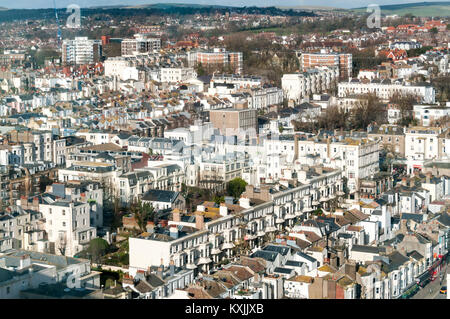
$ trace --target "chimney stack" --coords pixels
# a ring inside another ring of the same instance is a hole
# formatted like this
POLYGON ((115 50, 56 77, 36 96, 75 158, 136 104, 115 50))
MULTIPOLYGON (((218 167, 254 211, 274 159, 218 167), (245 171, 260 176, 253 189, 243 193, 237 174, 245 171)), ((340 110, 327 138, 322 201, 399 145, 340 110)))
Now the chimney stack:
POLYGON ((171 258, 170 263, 170 275, 171 277, 174 276, 175 272, 175 267, 174 262, 171 258))
POLYGON ((323 173, 323 167, 321 166, 316 166, 315 168, 315 172, 318 174, 322 175, 323 173))
POLYGON ((19 269, 22 269, 31 265, 31 260, 30 255, 26 254, 26 255, 21 256, 19 263, 19 269))
POLYGON ((403 177, 401 183, 403 186, 408 186, 408 181, 406 177, 403 177))
POLYGON ((223 203, 221 203, 220 206, 219 211, 221 216, 227 216, 228 214, 228 210, 227 206, 223 203))
POLYGON ((330 158, 330 147, 331 137, 327 137, 327 157, 330 158))
POLYGON ((146 226, 146 230, 149 234, 153 234, 154 232, 154 226, 155 228, 154 222, 148 222, 146 226))
POLYGON ((239 200, 239 205, 243 208, 248 209, 246 208, 250 208, 250 199, 247 197, 241 197, 239 200))
POLYGON ((432 174, 431 173, 427 173, 426 176, 426 183, 429 184, 431 179, 432 174))
POLYGON ((169 229, 170 238, 171 237, 175 239, 178 239, 178 228, 174 225, 172 225, 169 229))
POLYGON ((162 279, 163 279, 163 275, 164 269, 163 259, 161 257, 161 264, 159 268, 158 269, 158 276, 162 279))
POLYGON ((21 205, 23 209, 27 209, 28 204, 28 200, 27 199, 25 196, 21 196, 20 201, 21 199, 21 205))
POLYGON ((196 224, 196 228, 199 230, 203 230, 204 228, 204 217, 202 213, 200 212, 196 212, 195 217, 196 224))
POLYGON ((178 208, 175 208, 173 211, 173 221, 176 222, 180 222, 181 220, 181 216, 180 212, 178 208))
POLYGON ((39 201, 38 197, 35 196, 33 199, 33 204, 32 202, 33 209, 38 210, 39 208, 39 201))

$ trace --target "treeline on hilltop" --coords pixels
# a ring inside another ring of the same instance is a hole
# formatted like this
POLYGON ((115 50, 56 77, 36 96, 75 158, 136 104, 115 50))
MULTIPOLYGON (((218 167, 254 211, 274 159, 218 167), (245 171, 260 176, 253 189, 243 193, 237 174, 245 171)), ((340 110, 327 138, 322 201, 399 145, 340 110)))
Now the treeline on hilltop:
MULTIPOLYGON (((294 10, 284 10, 274 7, 185 7, 169 6, 166 8, 153 8, 149 7, 145 8, 82 8, 81 11, 83 16, 107 15, 114 17, 147 16, 150 15, 189 15, 198 14, 205 15, 233 13, 242 14, 256 14, 276 16, 288 16, 292 17, 303 16, 317 16, 313 12, 294 10)), ((19 20, 31 20, 52 19, 56 16, 53 8, 45 9, 13 9, 0 11, 0 23, 5 22, 9 22, 19 20)), ((66 13, 66 8, 57 9, 59 18, 63 19, 71 13, 66 13)))

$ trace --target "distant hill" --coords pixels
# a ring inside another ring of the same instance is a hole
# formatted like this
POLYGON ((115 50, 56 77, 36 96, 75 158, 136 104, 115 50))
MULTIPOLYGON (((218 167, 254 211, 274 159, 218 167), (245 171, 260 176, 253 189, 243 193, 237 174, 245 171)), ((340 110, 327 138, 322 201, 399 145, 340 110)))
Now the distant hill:
POLYGON ((343 10, 343 9, 335 7, 327 6, 314 6, 312 5, 308 6, 304 5, 306 6, 275 6, 278 8, 286 10, 288 9, 299 10, 343 10))
POLYGON ((194 4, 184 3, 158 3, 154 4, 132 5, 127 6, 123 6, 123 7, 128 8, 148 8, 165 10, 173 8, 231 8, 231 6, 213 5, 194 4))
MULTIPOLYGON (((250 14, 265 14, 273 16, 283 15, 286 16, 317 16, 312 12, 302 11, 284 10, 274 7, 230 7, 213 5, 169 4, 160 3, 158 4, 153 4, 137 6, 103 6, 99 7, 83 8, 83 16, 103 15, 107 14, 116 18, 125 17, 136 15, 142 16, 156 14, 156 15, 179 14, 179 15, 227 13, 250 14)), ((44 9, 12 9, 0 10, 0 23, 17 20, 32 20, 49 19, 53 22, 55 15, 54 8, 48 8, 44 9)), ((62 20, 69 15, 65 8, 58 8, 58 17, 62 20)))
MULTIPOLYGON (((402 16, 407 14, 411 14, 415 16, 426 17, 450 17, 450 1, 447 2, 431 2, 409 3, 404 4, 384 5, 380 6, 381 11, 383 15, 397 15, 402 16)), ((359 13, 364 13, 367 11, 367 7, 363 7, 361 8, 355 8, 350 10, 359 13)))

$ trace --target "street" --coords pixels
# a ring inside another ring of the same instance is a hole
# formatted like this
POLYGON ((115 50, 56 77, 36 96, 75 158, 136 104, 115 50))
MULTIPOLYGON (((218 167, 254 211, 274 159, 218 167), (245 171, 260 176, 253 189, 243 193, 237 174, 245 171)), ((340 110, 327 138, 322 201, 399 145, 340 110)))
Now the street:
POLYGON ((443 278, 441 282, 439 275, 436 280, 431 282, 425 286, 426 287, 420 289, 412 298, 413 299, 446 299, 448 295, 444 294, 440 294, 440 289, 442 286, 446 286, 446 285, 447 263, 441 271, 441 274, 443 274, 443 278), (430 292, 430 288, 431 290, 431 295, 430 292))

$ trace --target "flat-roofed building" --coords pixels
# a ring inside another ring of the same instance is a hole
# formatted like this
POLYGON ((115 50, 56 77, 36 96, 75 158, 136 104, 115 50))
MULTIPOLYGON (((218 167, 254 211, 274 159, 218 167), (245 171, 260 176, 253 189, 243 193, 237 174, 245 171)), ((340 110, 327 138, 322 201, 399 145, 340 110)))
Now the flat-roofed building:
POLYGON ((229 52, 222 48, 215 48, 211 51, 190 51, 188 54, 188 62, 190 67, 197 65, 201 65, 205 67, 209 66, 214 67, 231 68, 233 73, 242 74, 243 70, 243 56, 242 52, 229 52))
POLYGON ((240 132, 245 131, 249 132, 252 130, 256 134, 258 129, 257 120, 257 109, 245 109, 228 108, 224 109, 210 110, 210 120, 214 127, 214 128, 219 129, 220 133, 224 135, 236 135, 240 132))
POLYGON ((161 49, 161 38, 149 38, 141 34, 135 34, 133 39, 124 39, 121 43, 121 52, 122 56, 133 55, 140 53, 152 52, 161 49))
POLYGON ((64 40, 62 46, 62 62, 65 64, 76 64, 74 65, 91 64, 100 61, 101 56, 102 48, 101 40, 89 40, 88 37, 77 37, 73 40, 64 40))
POLYGON ((352 76, 352 54, 346 53, 339 53, 329 52, 321 51, 323 52, 311 53, 297 53, 300 57, 300 62, 302 70, 305 71, 311 68, 326 66, 331 67, 339 67, 339 77, 342 79, 346 79, 352 76))

